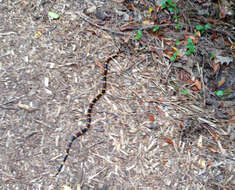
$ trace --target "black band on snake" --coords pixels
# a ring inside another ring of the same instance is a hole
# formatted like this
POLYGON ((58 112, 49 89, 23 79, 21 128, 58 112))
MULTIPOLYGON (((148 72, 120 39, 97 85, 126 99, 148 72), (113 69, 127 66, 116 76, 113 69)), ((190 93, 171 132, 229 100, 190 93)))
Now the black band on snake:
POLYGON ((87 132, 91 125, 91 115, 93 107, 98 100, 105 94, 106 90, 107 82, 106 84, 107 79, 108 67, 108 63, 113 59, 119 55, 119 52, 114 55, 109 57, 104 64, 104 68, 103 79, 103 86, 101 91, 90 103, 87 112, 87 117, 86 126, 74 135, 69 139, 69 144, 68 142, 67 148, 65 151, 65 155, 63 160, 57 170, 56 176, 60 173, 69 155, 70 150, 74 141, 80 136, 81 136, 87 132))

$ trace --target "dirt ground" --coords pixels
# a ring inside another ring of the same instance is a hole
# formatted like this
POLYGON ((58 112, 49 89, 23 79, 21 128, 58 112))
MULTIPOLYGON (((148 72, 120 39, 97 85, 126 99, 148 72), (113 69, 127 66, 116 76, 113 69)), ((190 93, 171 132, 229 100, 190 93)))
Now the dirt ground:
MULTIPOLYGON (((80 1, 52 0, 31 1, 23 0, 0 0, 0 190, 7 190, 35 190, 46 190, 62 189, 64 184, 73 189, 97 189, 104 190, 111 189, 130 190, 134 189, 153 190, 181 189, 226 190, 233 189, 235 184, 234 167, 234 141, 235 137, 234 124, 229 118, 218 119, 215 115, 216 109, 211 105, 205 105, 206 97, 193 90, 187 95, 178 94, 186 85, 178 79, 180 71, 180 66, 172 67, 170 61, 162 54, 165 47, 162 40, 152 36, 151 40, 142 38, 150 41, 147 49, 134 37, 136 30, 118 34, 114 32, 125 22, 120 15, 125 8, 124 4, 114 1, 103 0, 98 1, 84 0, 80 1), (84 126, 89 102, 100 92, 102 85, 103 62, 110 56, 118 52, 120 47, 123 50, 121 54, 109 63, 109 70, 107 78, 107 91, 103 98, 95 104, 92 115, 92 125, 90 130, 80 138, 74 141, 70 154, 60 174, 55 177, 56 170, 63 159, 69 138, 84 126), (53 11, 60 15, 59 19, 48 18, 48 11, 53 11), (96 23, 98 27, 85 20, 84 16, 89 17, 91 22, 96 23), (97 12, 97 7, 103 9, 97 12), (177 87, 173 81, 177 81, 177 87)), ((234 100, 224 102, 225 105, 234 105, 234 100)), ((197 55, 190 62, 197 61, 197 55)))

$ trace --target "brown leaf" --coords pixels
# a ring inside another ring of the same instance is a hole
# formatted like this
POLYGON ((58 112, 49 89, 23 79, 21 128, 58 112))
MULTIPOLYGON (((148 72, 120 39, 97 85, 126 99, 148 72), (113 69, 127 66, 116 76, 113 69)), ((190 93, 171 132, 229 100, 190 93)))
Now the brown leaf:
POLYGON ((212 64, 212 67, 215 75, 219 70, 220 68, 220 63, 216 63, 212 64))
POLYGON ((233 44, 232 42, 231 49, 234 50, 235 48, 235 41, 233 44))
POLYGON ((208 163, 207 161, 207 166, 211 166, 215 163, 211 161, 210 161, 208 163))
POLYGON ((162 164, 164 165, 169 161, 166 160, 162 160, 162 164))
POLYGON ((235 123, 235 115, 234 115, 228 120, 232 123, 235 123))
POLYGON ((191 81, 190 77, 191 79, 190 74, 191 73, 186 72, 188 71, 182 70, 181 70, 179 74, 179 79, 183 81, 191 81))
POLYGON ((197 89, 197 91, 200 91, 202 87, 202 84, 200 80, 198 79, 197 78, 194 82, 194 84, 197 89))
POLYGON ((221 80, 219 81, 217 86, 220 87, 225 83, 226 79, 225 77, 221 77, 221 80))
POLYGON ((150 121, 154 122, 155 120, 154 116, 152 115, 154 114, 148 114, 148 117, 150 121))
POLYGON ((168 49, 164 50, 165 55, 164 56, 170 59, 170 57, 172 57, 174 53, 172 50, 166 50, 168 49))
POLYGON ((94 60, 94 61, 97 66, 101 68, 103 68, 104 67, 102 63, 97 59, 94 60))
POLYGON ((156 9, 157 14, 161 8, 161 6, 157 6, 156 9))
POLYGON ((217 33, 213 33, 211 36, 211 40, 215 40, 217 37, 217 33))
POLYGON ((219 136, 213 131, 210 130, 210 132, 216 142, 219 140, 219 136))
POLYGON ((173 145, 174 144, 172 140, 169 138, 165 137, 164 140, 166 142, 169 144, 173 145))
POLYGON ((126 6, 129 10, 134 11, 135 8, 134 8, 133 4, 129 3, 127 4, 126 5, 126 6))
POLYGON ((218 151, 218 150, 215 146, 211 146, 210 148, 209 146, 209 150, 214 153, 217 153, 218 151))

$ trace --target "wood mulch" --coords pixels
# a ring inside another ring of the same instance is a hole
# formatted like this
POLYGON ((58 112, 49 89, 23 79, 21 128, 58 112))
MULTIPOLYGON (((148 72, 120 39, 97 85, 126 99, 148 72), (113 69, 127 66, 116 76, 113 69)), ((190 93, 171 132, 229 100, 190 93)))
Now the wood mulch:
MULTIPOLYGON (((229 117, 224 113, 234 111, 234 100, 218 101, 208 94, 201 93, 191 88, 196 84, 186 84, 185 76, 190 73, 203 80, 202 72, 201 58, 199 54, 173 65, 165 55, 168 41, 174 40, 177 36, 182 37, 182 33, 172 34, 170 24, 163 26, 169 27, 162 31, 165 36, 161 39, 147 32, 148 27, 142 28, 144 35, 141 42, 135 39, 136 28, 128 29, 127 25, 131 17, 138 19, 138 10, 132 14, 122 1, 69 1, 61 0, 35 1, 10 1, 0 0, 0 189, 46 189, 50 190, 61 189, 121 189, 142 189, 146 190, 167 189, 208 189, 228 190, 235 186, 234 175, 234 117, 229 117), (100 92, 102 85, 103 62, 110 56, 118 52, 120 47, 122 51, 121 55, 110 62, 107 83, 107 92, 95 105, 92 116, 92 125, 89 131, 74 142, 70 154, 61 173, 55 177, 56 170, 63 159, 69 138, 84 126, 89 102, 100 92), (60 18, 56 20, 48 17, 48 10, 59 14, 60 18), (179 93, 186 89, 190 89, 187 95, 179 93)), ((199 50, 205 49, 204 45, 207 41, 208 48, 217 48, 205 37, 203 44, 198 45, 199 50)), ((152 1, 139 1, 139 11, 148 10, 143 4, 150 6, 152 1)), ((202 92, 207 91, 207 84, 203 84, 202 92)), ((220 35, 225 35, 232 31, 223 31, 220 35)), ((231 56, 232 50, 224 50, 231 56)))

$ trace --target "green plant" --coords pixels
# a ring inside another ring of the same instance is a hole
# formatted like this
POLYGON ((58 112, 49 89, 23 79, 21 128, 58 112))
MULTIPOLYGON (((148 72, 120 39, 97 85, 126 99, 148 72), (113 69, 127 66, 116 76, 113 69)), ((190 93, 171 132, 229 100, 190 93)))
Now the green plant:
POLYGON ((137 34, 135 38, 138 40, 143 36, 141 35, 143 35, 141 30, 139 30, 138 29, 137 34))
POLYGON ((185 95, 189 94, 189 91, 188 90, 184 90, 184 89, 180 91, 180 94, 185 95))
POLYGON ((210 55, 210 60, 212 60, 216 57, 215 56, 212 52, 210 55))
POLYGON ((179 46, 181 44, 180 40, 177 39, 176 42, 176 46, 179 46))
POLYGON ((179 19, 179 17, 177 15, 174 15, 173 18, 174 18, 177 23, 179 19))
POLYGON ((175 24, 175 29, 180 29, 181 25, 179 24, 175 24))
POLYGON ((170 59, 172 61, 176 61, 174 60, 178 57, 176 56, 180 54, 179 53, 177 50, 170 59))
POLYGON ((218 96, 222 96, 232 94, 232 92, 228 90, 222 90, 224 91, 220 90, 217 90, 219 91, 215 91, 215 94, 218 96))
POLYGON ((175 3, 171 0, 162 0, 162 7, 161 5, 162 9, 167 9, 170 13, 174 13, 178 14, 179 12, 179 10, 175 7, 177 6, 176 3, 175 3))
POLYGON ((155 32, 159 30, 160 26, 156 26, 153 28, 153 32, 155 32))
POLYGON ((191 55, 192 53, 196 52, 194 43, 193 42, 191 38, 188 38, 188 42, 186 46, 187 50, 185 54, 187 55, 191 55))
POLYGON ((207 23, 209 24, 203 25, 198 25, 196 26, 196 30, 202 32, 200 33, 205 33, 206 29, 209 29, 211 25, 212 24, 207 23))

